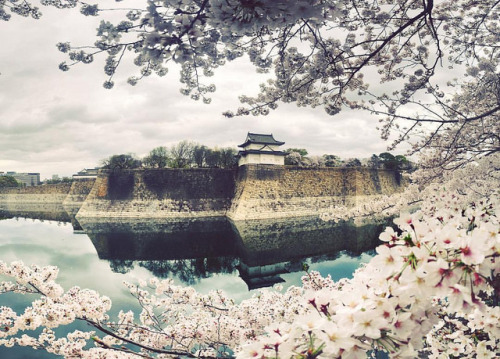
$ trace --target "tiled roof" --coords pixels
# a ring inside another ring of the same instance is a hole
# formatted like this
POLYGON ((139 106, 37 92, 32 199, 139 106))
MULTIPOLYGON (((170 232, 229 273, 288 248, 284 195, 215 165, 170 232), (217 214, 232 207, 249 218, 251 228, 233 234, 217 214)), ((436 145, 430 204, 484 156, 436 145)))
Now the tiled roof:
POLYGON ((237 147, 244 147, 252 143, 262 144, 275 145, 282 145, 286 142, 282 142, 275 140, 272 134, 262 134, 250 133, 250 131, 247 135, 246 141, 242 144, 237 147))

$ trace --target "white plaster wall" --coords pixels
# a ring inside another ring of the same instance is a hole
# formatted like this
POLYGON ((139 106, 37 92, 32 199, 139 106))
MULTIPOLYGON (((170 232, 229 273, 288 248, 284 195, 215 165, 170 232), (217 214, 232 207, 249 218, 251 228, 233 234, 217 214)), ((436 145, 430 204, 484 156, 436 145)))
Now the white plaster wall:
POLYGON ((240 157, 239 162, 239 166, 247 164, 267 164, 280 165, 284 165, 284 156, 278 156, 270 154, 247 154, 246 156, 242 157, 240 157))
POLYGON ((280 151, 279 146, 275 145, 271 145, 255 144, 251 144, 244 148, 246 150, 259 150, 263 148, 264 148, 265 151, 280 151))

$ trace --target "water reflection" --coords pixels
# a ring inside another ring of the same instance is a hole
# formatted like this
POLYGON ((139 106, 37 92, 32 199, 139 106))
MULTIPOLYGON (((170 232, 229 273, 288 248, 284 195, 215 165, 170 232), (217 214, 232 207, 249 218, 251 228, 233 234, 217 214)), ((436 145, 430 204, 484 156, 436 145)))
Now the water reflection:
POLYGON ((384 223, 371 223, 358 226, 348 222, 338 223, 326 222, 314 217, 302 217, 284 220, 267 220, 236 222, 232 222, 232 227, 239 243, 240 256, 245 263, 254 266, 262 266, 278 262, 295 260, 307 257, 336 255, 340 251, 348 251, 356 255, 374 247, 378 239, 378 235, 383 227, 384 223))
POLYGON ((351 223, 339 223, 325 222, 313 217, 272 220, 232 221, 222 217, 170 219, 127 219, 109 220, 100 218, 76 220, 74 213, 68 213, 61 206, 38 208, 19 208, 0 211, 0 216, 9 217, 23 217, 70 222, 75 233, 85 233, 92 243, 100 259, 107 260, 112 272, 124 274, 138 267, 146 269, 158 278, 175 277, 186 284, 192 285, 216 274, 229 274, 237 272, 250 289, 268 286, 284 281, 282 274, 302 271, 303 262, 320 263, 337 259, 340 254, 357 257, 362 253, 372 250, 377 244, 379 234, 387 223, 367 223, 357 226, 351 223))
POLYGON ((164 278, 176 276, 183 282, 190 285, 197 283, 202 279, 208 278, 215 274, 228 274, 233 273, 238 263, 237 258, 231 257, 210 257, 206 258, 187 259, 177 260, 172 260, 164 261, 160 260, 139 262, 139 266, 147 269, 154 275, 160 278, 164 278))
POLYGON ((384 224, 376 223, 355 226, 350 223, 336 224, 309 217, 280 220, 233 222, 224 218, 210 218, 159 220, 150 220, 146 221, 137 219, 113 221, 97 220, 81 222, 81 226, 92 242, 100 258, 109 260, 113 272, 126 273, 137 265, 147 269, 156 276, 162 278, 175 276, 187 284, 193 284, 214 274, 229 273, 237 270, 250 289, 273 285, 283 281, 280 274, 301 271, 303 261, 320 262, 336 259, 342 251, 356 256, 375 247, 384 224))
MULTIPOLYGON (((138 312, 142 309, 122 284, 123 280, 134 283, 139 279, 149 279, 153 275, 159 278, 172 277, 176 283, 182 282, 192 285, 199 293, 206 293, 216 288, 224 291, 237 302, 253 295, 248 290, 267 286, 285 281, 285 285, 300 285, 303 261, 309 263, 312 269, 320 271, 324 275, 331 274, 334 280, 350 276, 360 263, 368 261, 371 255, 366 252, 374 248, 383 224, 366 224, 358 227, 348 223, 336 224, 325 222, 312 218, 299 218, 287 220, 232 222, 223 218, 209 218, 174 220, 134 220, 109 222, 101 219, 79 223, 72 214, 56 205, 42 207, 26 205, 0 209, 0 225, 0 259, 9 262, 16 260, 43 265, 57 265, 60 269, 59 281, 66 290, 75 285, 96 290, 103 295, 109 296, 113 300, 112 318, 121 310, 138 312), (40 220, 10 220, 17 217, 31 218, 40 220)), ((19 359, 32 357, 48 359, 54 358, 52 354, 37 352, 29 348, 8 348, 0 346, 0 358, 19 359)), ((0 304, 11 307, 21 313, 33 298, 5 294, 0 297, 0 304)), ((69 327, 67 331, 88 329, 77 325, 69 327)))
POLYGON ((61 203, 36 204, 24 203, 0 203, 0 218, 8 219, 17 217, 35 219, 62 222, 72 222, 72 217, 65 209, 61 203))
POLYGON ((232 226, 239 245, 239 253, 240 263, 238 267, 240 275, 250 289, 273 285, 284 281, 281 275, 286 273, 302 271, 304 262, 308 261, 314 263, 323 262, 337 259, 342 252, 356 257, 366 251, 373 249, 378 244, 378 236, 384 224, 366 224, 362 226, 356 226, 351 223, 342 223, 338 224, 323 221, 314 217, 305 218, 301 217, 287 220, 268 220, 237 222, 233 222, 232 226))
POLYGON ((171 260, 192 258, 217 257, 235 254, 235 245, 230 224, 225 218, 204 218, 200 219, 165 220, 143 219, 117 220, 113 221, 96 219, 91 221, 86 219, 79 223, 94 245, 100 258, 105 259, 154 260, 171 260))

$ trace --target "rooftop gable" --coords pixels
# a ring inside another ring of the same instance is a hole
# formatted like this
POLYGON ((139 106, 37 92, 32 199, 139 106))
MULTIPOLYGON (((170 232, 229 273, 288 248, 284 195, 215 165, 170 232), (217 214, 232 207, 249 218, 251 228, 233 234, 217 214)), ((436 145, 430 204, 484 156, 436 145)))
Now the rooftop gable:
POLYGON ((253 143, 257 144, 272 145, 276 145, 280 146, 284 144, 286 142, 282 142, 275 140, 272 134, 261 134, 251 133, 249 132, 246 139, 244 143, 240 145, 237 146, 240 147, 245 147, 253 143))

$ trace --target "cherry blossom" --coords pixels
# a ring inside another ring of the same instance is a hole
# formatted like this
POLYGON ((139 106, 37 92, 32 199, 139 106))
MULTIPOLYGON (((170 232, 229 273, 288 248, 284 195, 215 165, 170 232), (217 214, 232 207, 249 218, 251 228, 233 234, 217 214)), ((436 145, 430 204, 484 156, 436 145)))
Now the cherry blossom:
MULTIPOLYGON (((332 116, 345 109, 369 110, 378 119, 382 138, 393 141, 391 148, 403 142, 412 144, 411 153, 422 155, 421 166, 438 178, 446 171, 458 168, 469 162, 499 152, 499 146, 498 45, 499 40, 498 21, 499 3, 493 0, 399 0, 292 0, 155 0, 134 2, 133 8, 122 9, 119 5, 104 8, 76 0, 39 0, 42 6, 69 9, 79 6, 82 15, 102 17, 93 45, 86 46, 58 43, 57 48, 68 55, 68 60, 58 67, 67 72, 73 65, 92 63, 98 55, 104 55, 105 88, 112 88, 117 70, 123 62, 129 61, 139 67, 138 72, 127 80, 132 85, 153 74, 164 77, 173 63, 181 67, 181 93, 209 104, 216 86, 208 79, 228 62, 246 56, 257 72, 269 74, 269 80, 260 86, 260 92, 255 97, 241 96, 242 107, 225 113, 230 117, 237 115, 265 115, 282 103, 295 103, 299 106, 321 107, 332 116), (111 21, 105 16, 112 11, 115 20, 117 11, 123 12, 118 20, 111 21)), ((29 0, 0 1, 0 19, 9 20, 12 15, 39 18, 42 11, 29 0)))
MULTIPOLYGON (((227 62, 246 55, 257 70, 270 76, 256 97, 241 96, 243 107, 226 115, 265 115, 281 102, 313 107, 321 106, 332 116, 346 108, 370 111, 379 117, 382 137, 388 139, 397 132, 393 146, 403 142, 412 144, 412 152, 420 156, 420 170, 403 179, 405 190, 393 196, 375 195, 353 207, 335 206, 321 216, 327 220, 361 220, 368 215, 393 216, 396 228, 386 229, 380 236, 382 243, 371 261, 357 270, 352 278, 336 281, 307 270, 302 286, 258 291, 252 298, 237 303, 217 289, 205 295, 167 280, 124 284, 142 308, 138 313, 120 311, 116 319, 109 316, 112 300, 92 290, 75 287, 66 290, 57 283, 58 268, 0 262, 0 294, 32 295, 35 299, 21 312, 0 306, 0 346, 28 346, 67 357, 100 358, 234 357, 241 358, 365 358, 369 352, 383 351, 395 358, 414 358, 424 354, 431 358, 457 357, 496 358, 500 349, 500 242, 498 217, 500 156, 499 151, 498 2, 490 0, 397 1, 311 0, 282 1, 150 0, 144 6, 126 10, 125 20, 115 24, 103 19, 97 30, 98 41, 87 49, 62 42, 57 47, 70 59, 59 67, 66 71, 76 64, 89 64, 100 54, 105 54, 105 88, 113 88, 117 67, 130 56, 140 72, 128 80, 131 85, 154 73, 163 77, 172 63, 181 65, 182 94, 209 103, 216 86, 204 81, 227 62), (58 328, 76 322, 87 323, 92 330, 59 334, 58 328), (456 78, 443 85, 440 80, 452 69, 456 78)), ((39 18, 42 12, 27 0, 0 1, 0 19, 8 20, 11 14, 39 18)), ((88 16, 103 16, 99 6, 72 0, 40 0, 40 4, 64 9, 81 5, 81 12, 88 16)))
POLYGON ((335 282, 314 272, 306 272, 302 287, 291 287, 284 292, 279 288, 258 291, 252 298, 236 303, 219 290, 200 295, 191 287, 176 286, 171 280, 157 280, 126 285, 142 307, 141 313, 120 312, 114 322, 107 313, 111 306, 110 299, 93 291, 74 287, 64 292, 56 282, 58 269, 50 267, 27 266, 19 262, 0 264, 0 275, 12 278, 11 282, 1 282, 0 293, 36 294, 40 296, 20 314, 7 307, 0 307, 0 346, 25 345, 69 357, 96 358, 173 357, 181 355, 189 357, 230 357, 234 351, 237 358, 269 358, 294 356, 360 358, 373 350, 386 351, 394 358, 413 358, 424 352, 433 359, 444 356, 490 358, 500 349, 500 306, 499 223, 495 213, 499 198, 479 200, 475 203, 461 202, 455 193, 441 193, 411 214, 407 213, 395 220, 401 226, 398 231, 388 229, 380 235, 384 240, 371 261, 357 270, 352 278, 335 282), (61 338, 53 329, 82 320, 94 328, 88 332, 74 331, 61 338), (41 335, 31 337, 26 330, 43 328, 41 335), (472 257, 464 256, 464 242, 472 248, 472 257), (446 241, 453 232, 460 240, 446 241), (477 239, 478 247, 468 238, 477 239))

